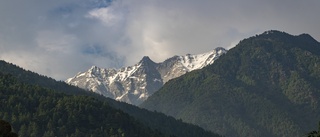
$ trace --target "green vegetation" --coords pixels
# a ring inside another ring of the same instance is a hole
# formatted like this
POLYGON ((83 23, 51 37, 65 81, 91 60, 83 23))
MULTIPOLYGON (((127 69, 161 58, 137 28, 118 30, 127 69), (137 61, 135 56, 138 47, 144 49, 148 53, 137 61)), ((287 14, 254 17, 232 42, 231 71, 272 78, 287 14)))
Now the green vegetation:
POLYGON ((181 137, 193 137, 197 136, 202 137, 220 137, 220 135, 212 133, 213 132, 203 130, 203 129, 197 126, 190 124, 184 123, 180 118, 178 121, 174 118, 170 116, 167 116, 162 113, 156 112, 157 111, 152 112, 145 109, 138 108, 126 103, 120 102, 114 101, 116 100, 109 99, 108 102, 112 106, 121 110, 129 114, 134 117, 138 120, 146 125, 151 128, 154 129, 158 130, 164 133, 181 137))
POLYGON ((204 130, 200 127, 184 123, 180 120, 176 120, 172 117, 168 117, 163 114, 152 112, 127 104, 118 102, 84 90, 68 85, 63 82, 58 82, 54 80, 23 69, 0 60, 0 119, 4 119, 12 124, 15 133, 18 133, 20 137, 27 136, 70 136, 94 136, 135 137, 164 137, 168 136, 187 137, 201 136, 206 137, 215 137, 220 136, 204 130))
POLYGON ((21 137, 28 136, 35 137, 42 136, 46 136, 50 137, 55 136, 73 136, 77 137, 82 136, 109 136, 120 137, 127 136, 138 137, 143 136, 147 137, 152 136, 165 136, 160 133, 155 132, 146 127, 135 120, 127 114, 110 107, 108 104, 101 102, 91 97, 83 96, 68 96, 42 87, 23 84, 18 83, 12 76, 0 74, 0 91, 1 89, 0 98, 2 107, 0 109, 0 118, 11 122, 16 131, 21 137))
POLYGON ((214 64, 203 69, 189 73, 181 77, 172 80, 152 96, 140 106, 151 110, 155 110, 200 126, 208 130, 227 136, 232 136, 253 137, 260 136, 264 137, 275 136, 302 136, 315 127, 314 123, 320 119, 320 108, 319 104, 320 94, 320 43, 307 34, 303 34, 298 36, 293 36, 283 32, 274 31, 243 40, 235 47, 219 58, 214 64))
POLYGON ((4 74, 8 74, 12 75, 15 79, 21 83, 33 85, 37 85, 38 86, 43 87, 54 90, 58 92, 59 92, 71 95, 82 95, 95 96, 97 95, 91 94, 89 93, 91 92, 86 92, 86 91, 77 87, 71 86, 62 81, 57 81, 51 78, 29 71, 7 62, 0 60, 0 72, 4 74))

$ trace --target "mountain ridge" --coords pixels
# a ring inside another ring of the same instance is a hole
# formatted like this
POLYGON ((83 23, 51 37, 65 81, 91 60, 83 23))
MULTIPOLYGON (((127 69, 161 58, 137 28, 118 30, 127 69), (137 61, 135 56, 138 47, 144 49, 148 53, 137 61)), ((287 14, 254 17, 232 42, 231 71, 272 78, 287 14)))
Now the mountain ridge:
POLYGON ((194 55, 188 54, 184 56, 174 56, 165 60, 164 62, 156 63, 149 58, 148 56, 144 56, 137 64, 131 66, 125 67, 118 69, 105 69, 94 66, 85 72, 80 72, 75 76, 64 81, 69 84, 74 85, 79 87, 117 100, 126 102, 132 104, 138 105, 140 104, 156 91, 162 87, 165 83, 171 79, 178 77, 186 73, 194 70, 199 69, 211 64, 218 58, 227 51, 223 48, 219 47, 207 53, 194 55))
POLYGON ((10 63, 0 60, 0 101, 3 106, 0 109, 0 118, 12 123, 15 130, 21 137, 28 136, 32 137, 45 136, 97 136, 161 136, 193 137, 198 135, 206 137, 219 137, 219 135, 205 130, 195 125, 184 123, 180 120, 169 117, 161 113, 152 112, 123 102, 119 102, 109 98, 104 97, 95 93, 86 91, 77 87, 69 85, 64 82, 55 80, 24 69, 10 63))
POLYGON ((318 83, 320 82, 320 43, 313 39, 310 35, 304 34, 294 36, 284 32, 276 31, 270 31, 242 40, 239 44, 220 57, 215 63, 203 69, 191 72, 169 82, 139 106, 152 111, 158 111, 182 120, 198 125, 203 128, 226 136, 237 137, 260 136, 265 137, 274 136, 278 137, 287 136, 302 136, 308 132, 308 129, 315 129, 316 124, 320 114, 320 87, 318 83))

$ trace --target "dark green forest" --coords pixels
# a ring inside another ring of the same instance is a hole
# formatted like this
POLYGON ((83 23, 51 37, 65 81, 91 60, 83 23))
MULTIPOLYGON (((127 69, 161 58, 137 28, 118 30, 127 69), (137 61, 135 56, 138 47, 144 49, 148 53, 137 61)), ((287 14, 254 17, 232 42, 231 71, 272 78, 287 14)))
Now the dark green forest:
POLYGON ((320 96, 320 43, 313 39, 310 35, 306 34, 295 36, 279 31, 270 31, 268 32, 242 40, 237 46, 229 50, 226 54, 221 56, 215 63, 201 70, 191 72, 181 77, 172 80, 168 82, 157 92, 141 105, 143 107, 153 111, 155 110, 200 126, 206 129, 226 136, 255 137, 268 137, 273 136, 277 137, 298 136, 303 136, 313 129, 317 129, 317 123, 320 119, 320 106, 319 102, 320 96))
POLYGON ((21 136, 73 136, 94 136, 135 137, 133 136, 141 137, 145 136, 150 137, 164 137, 168 136, 187 137, 199 136, 209 137, 220 136, 193 125, 184 123, 180 120, 176 120, 172 117, 165 116, 164 114, 148 111, 125 103, 121 103, 87 91, 68 85, 63 82, 58 82, 53 79, 28 71, 6 62, 0 60, 0 101, 1 105, 0 112, 0 118, 11 123, 13 128, 13 131, 21 136))
POLYGON ((152 136, 164 136, 163 134, 153 131, 147 127, 138 122, 127 114, 111 107, 109 105, 91 97, 85 96, 65 95, 42 87, 23 84, 18 83, 11 75, 6 75, 0 74, 0 101, 1 99, 0 117, 6 121, 10 121, 15 131, 22 137, 26 136, 27 137, 31 136, 35 137, 44 136, 42 137, 65 136, 75 137, 84 136, 111 136, 118 137, 127 136, 138 137, 143 136, 147 137, 152 136))

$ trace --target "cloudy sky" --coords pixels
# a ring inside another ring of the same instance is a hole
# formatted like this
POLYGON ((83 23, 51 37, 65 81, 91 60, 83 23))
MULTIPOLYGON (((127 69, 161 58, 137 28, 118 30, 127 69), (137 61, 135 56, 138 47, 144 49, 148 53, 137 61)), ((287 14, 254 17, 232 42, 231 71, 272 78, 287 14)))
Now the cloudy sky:
POLYGON ((82 0, 0 0, 0 59, 16 64, 26 69, 61 80, 71 77, 80 71, 85 71, 93 65, 106 68, 117 68, 137 63, 144 56, 148 56, 156 62, 160 62, 174 55, 184 55, 188 53, 194 54, 206 52, 218 47, 230 48, 236 45, 241 39, 262 33, 267 30, 279 30, 295 35, 307 33, 313 36, 316 40, 320 41, 320 0, 314 0, 207 0, 82 0))

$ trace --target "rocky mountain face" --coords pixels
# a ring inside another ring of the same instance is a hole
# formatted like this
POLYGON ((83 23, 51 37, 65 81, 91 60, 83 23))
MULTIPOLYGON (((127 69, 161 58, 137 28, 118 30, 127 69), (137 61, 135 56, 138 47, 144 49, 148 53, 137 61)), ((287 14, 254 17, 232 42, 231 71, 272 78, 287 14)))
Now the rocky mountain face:
POLYGON ((79 73, 75 76, 66 80, 66 83, 77 86, 84 89, 89 90, 114 99, 136 105, 140 104, 156 91, 159 89, 167 82, 171 79, 178 77, 186 73, 194 70, 199 69, 211 64, 223 54, 227 52, 227 50, 223 48, 219 47, 209 52, 202 54, 194 55, 188 54, 184 56, 175 56, 164 61, 165 62, 157 63, 153 62, 150 58, 146 56, 142 58, 140 62, 132 66, 125 67, 118 69, 110 69, 100 68, 95 66, 91 67, 88 71, 79 73))

